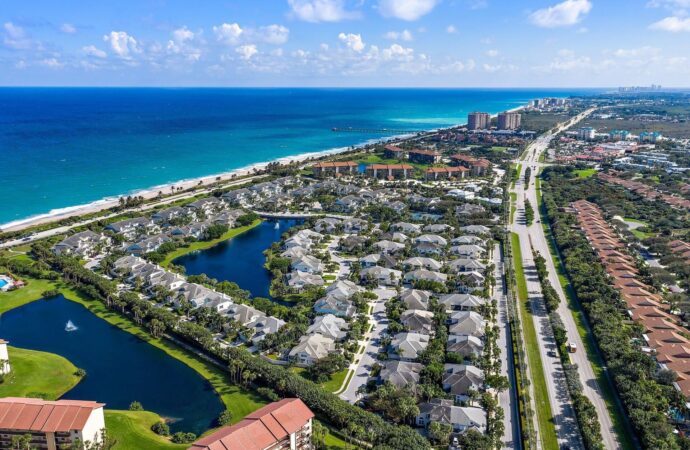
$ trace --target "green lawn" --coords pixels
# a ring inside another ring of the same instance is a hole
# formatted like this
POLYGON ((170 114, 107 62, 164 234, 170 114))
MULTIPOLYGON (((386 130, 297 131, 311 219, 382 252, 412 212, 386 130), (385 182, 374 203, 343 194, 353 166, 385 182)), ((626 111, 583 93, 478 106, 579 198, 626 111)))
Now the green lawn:
POLYGON ((517 193, 513 192, 510 192, 510 223, 512 224, 514 220, 514 216, 516 211, 517 193))
POLYGON ((539 435, 544 449, 555 449, 559 448, 553 420, 553 416, 548 396, 543 366, 540 353, 537 335, 529 305, 529 299, 522 261, 519 236, 515 233, 511 233, 511 238, 514 268, 518 293, 518 302, 523 328, 523 333, 534 394, 535 409, 540 431, 539 435))
POLYGON ((208 241, 201 241, 195 242, 185 247, 179 248, 172 252, 166 255, 166 258, 159 264, 163 267, 167 267, 174 259, 194 251, 207 249, 212 247, 223 241, 230 239, 255 227, 261 223, 261 219, 257 219, 251 224, 247 226, 229 229, 224 235, 217 239, 208 241))
POLYGON ((0 293, 0 314, 38 299, 42 297, 42 292, 62 286, 62 283, 58 283, 46 280, 20 278, 27 283, 25 287, 5 293, 0 293))
POLYGON ((325 439, 326 450, 333 450, 337 449, 352 448, 349 444, 342 439, 335 435, 329 432, 326 436, 325 439))
POLYGON ((42 398, 46 400, 56 400, 76 385, 81 380, 76 374, 77 368, 69 361, 61 356, 49 353, 18 348, 8 347, 11 367, 11 372, 0 386, 0 397, 27 397, 42 398))
POLYGON ((597 170, 593 168, 589 168, 591 169, 585 169, 575 170, 574 172, 577 176, 579 178, 583 179, 588 178, 596 174, 597 170))
POLYGON ((115 450, 139 450, 143 449, 150 450, 181 450, 190 447, 186 444, 174 444, 164 437, 157 435, 151 431, 151 426, 162 419, 157 414, 145 411, 131 411, 105 410, 105 421, 108 434, 116 440, 116 445, 112 448, 115 450))
MULTIPOLYGON (((348 370, 347 368, 335 373, 329 377, 329 380, 319 384, 322 388, 328 392, 334 392, 339 390, 347 374, 348 370)), ((298 367, 291 367, 289 370, 307 379, 306 371, 304 368, 298 367)))

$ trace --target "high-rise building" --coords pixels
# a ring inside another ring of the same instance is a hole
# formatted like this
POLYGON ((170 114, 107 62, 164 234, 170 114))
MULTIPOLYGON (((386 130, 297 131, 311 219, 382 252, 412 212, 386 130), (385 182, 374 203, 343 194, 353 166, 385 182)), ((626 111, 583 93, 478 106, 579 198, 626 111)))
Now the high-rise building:
POLYGON ((470 130, 485 129, 489 128, 491 118, 490 114, 483 112, 472 112, 468 114, 468 129, 470 130))
POLYGON ((517 112, 506 111, 498 114, 498 130, 512 130, 520 128, 521 124, 521 114, 517 112))

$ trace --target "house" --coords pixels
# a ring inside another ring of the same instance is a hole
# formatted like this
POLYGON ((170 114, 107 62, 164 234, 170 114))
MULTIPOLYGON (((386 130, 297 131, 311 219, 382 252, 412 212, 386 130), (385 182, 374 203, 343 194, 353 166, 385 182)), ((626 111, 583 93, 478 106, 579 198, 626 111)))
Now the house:
POLYGON ((420 353, 426 349, 431 339, 429 335, 412 332, 402 332, 393 336, 390 347, 389 356, 393 359, 399 359, 403 361, 413 361, 417 359, 420 353))
POLYGON ((451 245, 468 245, 473 244, 480 245, 484 246, 484 241, 477 236, 473 235, 462 235, 451 240, 451 245))
POLYGON ((326 296, 316 301, 313 307, 314 311, 318 314, 332 314, 339 317, 352 317, 357 309, 355 307, 350 300, 338 299, 334 297, 330 297, 326 296))
POLYGON ((74 255, 80 257, 85 257, 94 255, 100 247, 108 247, 111 243, 111 238, 88 230, 77 233, 66 238, 52 247, 53 253, 58 256, 65 255, 74 255))
POLYGON ((155 251, 163 244, 171 241, 171 238, 166 235, 162 234, 152 236, 148 237, 126 247, 126 252, 135 255, 140 255, 151 252, 155 251))
POLYGON ((168 224, 177 219, 186 218, 193 218, 194 216, 193 212, 178 206, 168 208, 155 212, 152 216, 152 220, 157 223, 168 224))
POLYGON ((402 214, 404 211, 408 209, 408 205, 400 200, 395 200, 397 201, 387 201, 382 203, 382 206, 386 207, 391 209, 398 214, 402 214))
POLYGON ((470 311, 477 310, 482 306, 487 304, 488 300, 474 295, 466 294, 459 294, 456 293, 452 294, 447 294, 440 296, 439 303, 445 306, 447 312, 458 311, 470 311))
POLYGON ((240 188, 242 189, 232 190, 223 194, 221 197, 223 201, 230 205, 246 207, 250 205, 250 203, 254 196, 254 193, 248 189, 244 188, 240 188))
POLYGON ((140 217, 136 218, 133 218, 112 223, 106 226, 105 229, 121 235, 127 239, 131 239, 141 234, 152 234, 160 231, 160 227, 151 220, 145 217, 140 217))
POLYGON ((371 280, 383 285, 392 286, 398 285, 400 281, 402 273, 401 271, 378 266, 373 266, 360 271, 360 277, 363 282, 371 280))
POLYGON ((484 255, 485 249, 478 245, 472 244, 466 245, 458 245, 450 247, 450 252, 455 255, 468 258, 474 259, 478 259, 484 255))
POLYGON ((286 282, 288 286, 292 289, 297 291, 301 291, 307 287, 316 286, 323 286, 325 283, 323 279, 320 275, 313 274, 296 270, 287 274, 286 278, 286 282))
POLYGON ((486 235, 490 234, 490 230, 488 227, 481 225, 467 225, 469 226, 464 226, 459 228, 459 231, 469 234, 476 235, 486 235))
POLYGON ((340 300, 349 300, 352 296, 356 294, 364 291, 364 289, 351 281, 347 280, 339 280, 329 286, 326 290, 326 295, 340 300))
POLYGON ((468 258, 458 258, 448 263, 448 267, 455 273, 478 272, 482 272, 486 270, 486 265, 477 260, 468 258))
POLYGON ((266 316, 262 317, 258 317, 253 321, 246 325, 255 332, 251 338, 252 344, 257 345, 261 341, 269 334, 276 333, 287 323, 281 319, 276 318, 272 316, 266 316))
POLYGON ((398 222, 391 225, 390 228, 391 230, 398 231, 408 234, 419 234, 421 231, 421 226, 415 224, 404 222, 398 222))
POLYGON ((338 177, 344 174, 353 174, 357 172, 358 165, 355 161, 339 161, 335 162, 329 161, 322 161, 311 166, 315 177, 320 178, 328 176, 338 177))
POLYGON ((448 321, 449 325, 449 334, 466 335, 480 337, 484 335, 486 323, 483 317, 479 313, 472 311, 455 311, 450 314, 448 321))
POLYGON ((223 427, 209 435, 194 442, 188 450, 265 450, 269 449, 300 450, 312 450, 313 413, 299 398, 287 398, 267 405, 246 416, 239 422, 231 426, 223 427))
POLYGON ((425 180, 428 181, 437 181, 437 180, 454 178, 459 179, 465 178, 465 177, 471 170, 461 166, 456 167, 431 167, 425 170, 425 180))
POLYGON ((477 290, 481 290, 484 286, 485 279, 484 275, 476 271, 469 272, 464 272, 460 274, 457 278, 457 284, 460 289, 464 293, 469 293, 477 290))
POLYGON ((5 340, 0 338, 0 375, 5 375, 11 373, 11 368, 9 356, 7 348, 9 342, 5 340))
POLYGON ((368 203, 360 197, 353 195, 347 195, 349 196, 342 197, 336 200, 335 204, 335 208, 339 211, 352 213, 364 207, 368 203))
POLYGON ((311 326, 307 330, 306 334, 317 334, 317 333, 330 338, 336 341, 341 341, 346 337, 349 326, 345 320, 332 314, 323 315, 317 316, 311 326))
POLYGON ((464 203, 455 208, 455 215, 459 217, 462 216, 469 216, 477 214, 482 214, 486 212, 486 208, 481 205, 470 203, 464 203))
POLYGON ((393 180, 394 179, 406 179, 413 173, 414 167, 408 164, 372 164, 367 166, 365 172, 367 176, 374 178, 393 180))
POLYGON ((378 242, 374 243, 374 247, 375 247, 383 253, 388 254, 394 254, 405 249, 405 245, 404 244, 388 240, 383 240, 378 242))
POLYGON ((432 258, 424 257, 413 257, 407 259, 402 262, 403 266, 407 269, 412 268, 422 268, 433 271, 438 271, 442 268, 442 264, 436 260, 432 258))
POLYGON ((453 405, 453 400, 441 399, 433 399, 429 402, 420 404, 419 407, 420 413, 416 418, 416 425, 422 427, 426 427, 433 422, 450 425, 453 431, 457 433, 462 433, 470 429, 475 429, 481 433, 485 433, 487 424, 485 412, 481 408, 473 407, 461 407, 453 405))
POLYGON ((309 250, 306 248, 298 245, 294 246, 288 248, 288 249, 281 253, 281 257, 288 258, 292 260, 299 259, 309 254, 309 250))
POLYGON ((482 370, 472 365, 456 364, 445 364, 442 382, 443 389, 454 397, 456 402, 460 403, 468 400, 470 391, 479 392, 483 390, 484 386, 484 375, 482 370))
POLYGON ((325 217, 327 218, 322 218, 318 220, 315 224, 314 228, 317 232, 322 233, 332 234, 336 232, 341 225, 342 221, 339 219, 325 217))
POLYGON ((245 211, 238 209, 234 209, 232 210, 224 211, 212 217, 211 221, 215 224, 219 224, 227 226, 230 228, 236 227, 235 226, 239 217, 245 215, 245 211))
POLYGON ((11 437, 26 435, 31 436, 31 449, 51 450, 76 445, 83 445, 86 441, 96 444, 102 442, 102 432, 105 428, 104 414, 103 410, 104 404, 91 401, 68 400, 48 401, 36 398, 28 398, 9 397, 0 399, 0 448, 5 449, 16 448, 11 437))
POLYGON ((367 240, 364 236, 351 235, 346 237, 339 240, 339 248, 344 251, 350 253, 364 249, 367 240))
POLYGON ((424 234, 415 238, 414 242, 418 244, 425 243, 429 243, 444 247, 447 245, 447 240, 441 236, 434 234, 424 234))
POLYGON ((397 260, 393 257, 389 255, 385 254, 379 254, 375 253, 363 257, 359 259, 360 264, 362 268, 368 268, 376 266, 391 268, 397 266, 397 260))
POLYGON ((453 231, 453 227, 447 224, 430 224, 423 227, 424 232, 437 234, 442 233, 453 231))
POLYGON ((443 273, 431 271, 426 269, 418 269, 411 272, 406 273, 404 277, 404 283, 413 283, 417 281, 427 281, 441 283, 445 283, 447 280, 447 275, 443 273))
POLYGON ((409 385, 416 386, 420 378, 420 373, 423 367, 422 364, 397 360, 386 360, 379 374, 379 378, 381 382, 387 382, 393 385, 401 388, 409 385))
POLYGON ((382 240, 390 240, 396 242, 403 243, 408 241, 409 240, 408 236, 402 233, 398 232, 390 232, 382 234, 381 237, 382 240))
POLYGON ((444 253, 445 247, 438 244, 427 242, 422 242, 415 245, 413 250, 416 254, 423 255, 432 255, 439 256, 444 253))
POLYGON ((195 201, 189 204, 185 205, 185 207, 193 211, 197 214, 202 213, 207 216, 211 216, 215 212, 219 211, 225 207, 224 203, 219 199, 215 197, 207 197, 195 201))
POLYGON ((424 164, 436 164, 441 162, 442 155, 438 152, 430 150, 415 149, 408 152, 408 160, 415 163, 424 164))
POLYGON ((342 224, 343 232, 349 234, 357 234, 368 229, 369 227, 369 222, 365 220, 357 218, 349 218, 344 220, 343 220, 342 224))
POLYGON ((289 351, 289 358, 301 364, 310 365, 336 351, 335 341, 331 338, 318 333, 302 336, 298 344, 289 351))
POLYGON ((427 291, 425 291, 414 289, 406 289, 400 294, 400 298, 401 302, 405 305, 407 309, 428 309, 429 305, 430 295, 427 291))
POLYGON ((318 259, 310 255, 306 255, 295 259, 291 262, 291 269, 295 271, 305 272, 311 274, 319 274, 323 272, 324 266, 322 262, 318 259))
POLYGON ((468 168, 470 170, 470 174, 474 176, 484 176, 488 174, 491 169, 491 165, 490 161, 483 159, 479 159, 469 155, 463 154, 455 154, 450 157, 452 164, 468 168))
POLYGON ((400 322, 405 326, 408 331, 424 334, 432 334, 435 327, 434 318, 434 313, 430 311, 414 309, 410 309, 403 312, 400 317, 400 322))
POLYGON ((483 344, 479 337, 467 335, 459 335, 449 334, 446 349, 449 352, 453 352, 465 357, 463 358, 477 357, 483 352, 483 344))

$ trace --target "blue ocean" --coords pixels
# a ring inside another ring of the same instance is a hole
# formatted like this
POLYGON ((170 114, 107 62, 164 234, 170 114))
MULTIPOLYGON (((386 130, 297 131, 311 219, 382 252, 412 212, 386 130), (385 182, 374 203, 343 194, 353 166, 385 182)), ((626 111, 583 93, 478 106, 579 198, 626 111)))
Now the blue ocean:
POLYGON ((585 94, 584 90, 530 89, 281 89, 54 88, 0 88, 0 224, 176 181, 215 174, 282 157, 349 146, 380 138, 382 134, 331 131, 335 127, 413 130, 431 129, 465 122, 467 113, 475 109, 493 113, 525 104, 531 98, 585 94))

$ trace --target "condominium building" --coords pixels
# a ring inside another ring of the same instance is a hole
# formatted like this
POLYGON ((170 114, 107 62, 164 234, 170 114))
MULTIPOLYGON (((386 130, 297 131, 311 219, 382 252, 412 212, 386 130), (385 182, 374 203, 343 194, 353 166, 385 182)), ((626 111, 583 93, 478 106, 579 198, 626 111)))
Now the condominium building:
POLYGON ((235 425, 224 427, 212 434, 197 441, 187 450, 312 450, 312 420, 314 416, 313 412, 298 398, 287 398, 276 402, 272 403, 250 414, 235 425))
POLYGON ((315 177, 336 176, 347 174, 351 174, 357 171, 358 164, 353 161, 337 161, 335 162, 327 161, 315 163, 312 167, 315 177))
POLYGON ((405 179, 413 173, 414 167, 407 164, 372 164, 366 167, 366 172, 367 176, 375 178, 386 179, 405 179))
POLYGON ((483 112, 472 112, 468 114, 468 129, 471 130, 485 129, 489 128, 491 120, 490 114, 483 112))
POLYGON ((521 114, 517 112, 506 111, 498 114, 498 119, 497 121, 499 130, 514 130, 520 128, 521 124, 521 114))
POLYGON ((40 399, 7 397, 9 398, 0 398, 0 449, 12 449, 12 437, 17 436, 31 435, 31 449, 48 450, 56 450, 60 448, 67 447, 78 441, 83 444, 87 442, 94 443, 101 441, 102 432, 105 428, 103 408, 104 404, 88 401, 61 400, 57 401, 45 401, 40 399))

